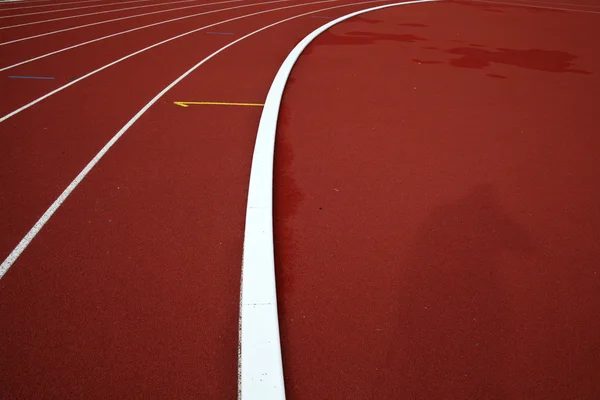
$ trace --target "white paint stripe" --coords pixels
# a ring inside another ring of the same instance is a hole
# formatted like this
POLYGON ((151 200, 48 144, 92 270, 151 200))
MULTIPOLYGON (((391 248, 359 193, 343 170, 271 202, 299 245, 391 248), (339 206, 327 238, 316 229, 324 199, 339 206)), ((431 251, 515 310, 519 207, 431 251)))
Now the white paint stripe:
POLYGON ((181 0, 179 1, 172 1, 172 2, 156 4, 140 6, 130 7, 112 10, 95 12, 94 13, 80 14, 45 20, 37 21, 1 27, 0 26, 0 30, 9 29, 26 26, 28 26, 58 21, 83 17, 98 15, 103 14, 123 11, 142 8, 161 6, 166 5, 180 3, 192 2, 198 0, 181 0))
POLYGON ((40 2, 45 2, 50 1, 52 0, 28 0, 30 1, 24 0, 0 0, 0 5, 14 5, 10 3, 12 3, 25 4, 29 3, 28 4, 40 2))
MULTIPOLYGON (((83 9, 101 7, 108 7, 113 5, 117 5, 129 3, 147 2, 149 0, 133 0, 121 2, 95 5, 79 7, 68 8, 64 9, 52 10, 33 12, 34 13, 17 14, 5 16, 0 16, 0 19, 9 18, 28 16, 52 13, 69 11, 83 9)), ((197 1, 199 0, 194 0, 197 1)))
POLYGON ((332 26, 357 15, 383 9, 389 7, 428 2, 437 0, 418 0, 380 6, 354 12, 334 20, 322 26, 304 38, 290 53, 281 66, 269 90, 258 128, 252 163, 247 203, 240 303, 240 333, 238 399, 243 400, 281 400, 285 398, 283 371, 281 360, 274 265, 273 243, 272 206, 273 159, 277 120, 284 88, 290 73, 299 56, 309 43, 320 34, 332 26))
POLYGON ((91 23, 49 32, 31 36, 0 43, 1 46, 42 37, 60 33, 84 28, 108 23, 150 15, 182 10, 186 9, 203 7, 211 5, 215 5, 245 1, 246 0, 227 0, 229 1, 216 2, 190 6, 180 7, 164 10, 150 12, 123 17, 91 23))
POLYGON ((0 0, 0 4, 4 5, 5 4, 15 3, 22 4, 32 4, 36 3, 49 2, 53 0, 0 0))
MULTIPOLYGON (((57 54, 80 47, 93 43, 147 28, 164 24, 204 15, 244 8, 262 5, 292 1, 290 0, 275 0, 266 2, 247 4, 240 6, 224 8, 188 15, 147 25, 119 32, 94 39, 74 45, 23 61, 1 68, 0 67, 0 72, 8 70, 18 66, 32 62, 57 54)), ((192 30, 181 35, 185 36, 187 34, 195 32, 197 30, 192 30)), ((159 43, 161 44, 173 40, 173 38, 159 43)), ((152 48, 153 45, 145 49, 152 48)), ((181 37, 179 34, 176 38, 181 37)), ((0 119, 1 123, 4 119, 0 119)), ((236 1, 243 1, 241 0, 233 0, 236 1)), ((340 1, 338 0, 330 0, 333 1, 340 1)))
POLYGON ((499 1, 483 0, 471 0, 475 2, 494 4, 509 5, 511 6, 524 7, 543 9, 576 12, 594 14, 600 14, 600 11, 585 10, 571 9, 555 7, 542 6, 533 4, 519 3, 503 2, 499 1))
MULTIPOLYGON (((0 266, 0 279, 2 278, 47 222, 60 206, 90 171, 122 135, 159 99, 169 90, 182 80, 201 65, 229 47, 255 34, 271 27, 296 18, 325 10, 352 5, 360 4, 362 3, 353 3, 312 11, 282 20, 259 29, 236 40, 221 48, 204 59, 183 74, 164 89, 158 94, 129 120, 98 153, 75 178, 52 204, 40 218, 3 262, 0 266)), ((238 17, 225 21, 220 22, 200 28, 194 31, 199 31, 206 28, 224 23, 274 11, 310 5, 332 2, 338 0, 326 0, 312 3, 299 4, 260 12, 238 17)), ((77 79, 80 80, 85 77, 77 79)))
MULTIPOLYGON (((17 3, 16 5, 25 4, 33 4, 38 3, 52 1, 50 0, 28 0, 30 1, 22 0, 0 0, 0 5, 15 5, 11 3, 17 3)), ((19 7, 11 7, 14 8, 21 8, 19 7)))
MULTIPOLYGON (((46 5, 52 5, 52 2, 56 0, 0 0, 0 4, 4 4, 17 3, 16 5, 27 4, 32 4, 51 3, 46 5)), ((104 1, 102 0, 85 0, 88 1, 104 1)), ((78 1, 74 3, 79 3, 79 1, 78 1)), ((16 7, 19 8, 21 7, 16 7)))

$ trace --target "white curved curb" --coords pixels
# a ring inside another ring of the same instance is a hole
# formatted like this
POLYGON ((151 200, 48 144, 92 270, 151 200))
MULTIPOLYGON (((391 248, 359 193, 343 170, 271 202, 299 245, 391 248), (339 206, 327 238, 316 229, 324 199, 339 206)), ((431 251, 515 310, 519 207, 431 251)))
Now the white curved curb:
POLYGON ((434 2, 439 0, 417 0, 400 3, 387 4, 354 12, 336 19, 320 27, 307 36, 290 52, 277 73, 268 93, 260 121, 253 155, 247 203, 240 302, 240 325, 238 379, 238 396, 240 400, 276 400, 285 399, 285 394, 278 321, 273 247, 272 202, 273 161, 277 119, 284 88, 293 66, 306 46, 323 32, 332 26, 358 15, 390 7, 429 2, 434 2))

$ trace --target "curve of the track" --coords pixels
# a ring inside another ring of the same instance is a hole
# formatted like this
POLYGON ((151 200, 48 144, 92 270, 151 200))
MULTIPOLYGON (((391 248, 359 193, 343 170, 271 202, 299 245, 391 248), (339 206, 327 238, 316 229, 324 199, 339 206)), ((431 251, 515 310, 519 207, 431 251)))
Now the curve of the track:
POLYGON ((34 12, 10 15, 0 14, 0 26, 4 29, 7 27, 20 26, 24 26, 28 24, 34 24, 45 23, 45 21, 73 20, 77 20, 91 16, 96 16, 100 15, 107 16, 111 16, 123 12, 134 10, 140 12, 167 7, 171 4, 197 3, 201 0, 179 0, 168 2, 161 0, 154 0, 141 4, 125 4, 122 6, 118 3, 111 6, 100 5, 101 8, 87 9, 73 8, 59 9, 52 11, 34 12))
MULTIPOLYGON (((261 102, 279 65, 297 41, 324 21, 307 15, 252 37, 221 54, 178 85, 137 122, 77 188, 0 282, 0 309, 3 337, 0 354, 11 368, 3 370, 3 391, 10 397, 32 398, 51 397, 121 398, 134 396, 169 397, 235 398, 237 391, 237 342, 240 263, 248 173, 260 108, 178 107, 173 101, 212 101, 261 102)), ((4 205, 10 205, 10 212, 3 212, 3 253, 13 244, 103 145, 148 100, 198 60, 240 36, 268 24, 307 11, 344 4, 339 2, 281 10, 222 26, 234 35, 196 34, 148 51, 87 79, 0 124, 3 155, 2 185, 4 205)), ((327 11, 328 18, 360 8, 361 4, 327 11)), ((90 47, 81 60, 101 55, 90 47)))
MULTIPOLYGON (((152 20, 141 24, 137 21, 126 21, 133 25, 124 29, 119 27, 115 28, 110 26, 93 26, 91 30, 76 33, 71 31, 58 37, 44 37, 36 40, 32 43, 23 44, 19 42, 4 46, 0 50, 6 64, 1 67, 2 72, 10 70, 58 54, 85 46, 94 45, 107 40, 120 41, 121 36, 135 34, 141 37, 154 33, 159 35, 168 32, 175 32, 180 33, 196 28, 198 21, 207 20, 212 20, 212 15, 221 16, 237 16, 240 11, 244 14, 274 8, 279 4, 283 6, 291 4, 290 0, 257 0, 249 2, 235 0, 234 2, 218 3, 208 3, 207 7, 191 11, 181 11, 178 15, 160 16, 153 16, 152 20)), ((176 35, 172 34, 165 38, 176 35)), ((155 36, 150 36, 152 40, 155 36)), ((220 18, 224 20, 228 18, 220 18)))
POLYGON ((155 10, 148 12, 126 12, 115 15, 109 17, 101 16, 85 21, 57 21, 51 24, 20 27, 20 29, 13 29, 2 32, 3 41, 0 45, 5 46, 12 43, 16 43, 59 34, 66 32, 94 27, 101 25, 107 25, 117 32, 118 28, 114 28, 115 25, 109 24, 122 23, 121 21, 135 19, 135 22, 140 26, 150 23, 189 14, 189 10, 194 10, 213 5, 239 3, 245 0, 225 0, 221 1, 208 2, 177 7, 170 7, 159 10, 155 10), (180 10, 188 10, 188 12, 179 14, 180 10))
MULTIPOLYGON (((12 189, 15 195, 2 198, 2 213, 7 222, 7 229, 3 230, 0 246, 4 252, 16 244, 15 239, 24 234, 40 215, 40 211, 48 206, 49 193, 54 192, 56 197, 56 185, 64 187, 78 173, 64 165, 61 170, 49 177, 41 173, 51 165, 61 164, 61 160, 78 165, 90 159, 117 129, 106 129, 114 124, 121 124, 150 97, 163 82, 170 82, 174 73, 180 73, 173 63, 163 63, 166 59, 186 62, 198 56, 181 49, 203 45, 221 44, 230 39, 230 35, 213 35, 203 32, 181 38, 145 52, 81 81, 5 121, 0 137, 5 153, 2 161, 6 167, 1 176, 2 184, 12 189), (133 76, 139 83, 137 89, 117 94, 111 94, 115 87, 127 85, 120 77, 133 76), (94 127, 86 128, 91 137, 82 137, 79 131, 82 122, 94 121, 94 127), (60 129, 61 141, 56 141, 53 135, 48 133, 54 129, 60 129), (33 120, 27 116, 29 109, 44 117, 33 120), (141 59, 152 67, 140 68, 135 59, 141 59), (31 188, 35 188, 36 196, 30 196, 31 188), (71 152, 76 148, 78 153, 72 157, 71 152), (16 214, 17 209, 30 211, 16 214), (25 163, 26 167, 14 168, 25 163), (102 106, 111 102, 111 107, 102 106)), ((14 96, 31 96, 31 92, 49 90, 48 86, 68 82, 68 77, 63 75, 62 82, 57 83, 60 71, 64 73, 82 74, 113 59, 111 52, 120 51, 118 47, 126 49, 126 53, 136 50, 146 41, 152 43, 163 38, 145 37, 141 35, 127 38, 110 46, 96 47, 92 49, 80 48, 78 53, 65 53, 56 58, 39 60, 56 80, 48 81, 18 79, 8 80, 13 86, 6 91, 14 96), (81 61, 70 64, 67 55, 81 61), (96 57, 88 56, 91 51, 96 57)), ((265 15, 283 13, 310 7, 301 4, 284 6, 284 10, 270 12, 239 20, 251 23, 265 15)), ((31 70, 25 70, 19 75, 40 75, 31 70)), ((212 21, 205 19, 205 23, 195 22, 201 26, 212 21)), ((180 30, 186 30, 197 26, 189 25, 180 30)), ((338 2, 325 2, 320 4, 335 4, 338 2)), ((9 98, 2 103, 8 103, 13 99, 9 98)), ((240 12, 229 17, 239 17, 240 12)))

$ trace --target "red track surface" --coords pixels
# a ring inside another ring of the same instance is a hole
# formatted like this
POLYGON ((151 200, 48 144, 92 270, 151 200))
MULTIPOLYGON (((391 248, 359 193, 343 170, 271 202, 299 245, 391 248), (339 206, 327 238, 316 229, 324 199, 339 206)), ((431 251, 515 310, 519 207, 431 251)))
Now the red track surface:
MULTIPOLYGON (((444 3, 412 5, 370 14, 341 24, 319 37, 300 59, 285 96, 275 158, 275 236, 284 364, 288 398, 469 398, 594 399, 600 396, 600 326, 597 321, 600 210, 596 100, 600 95, 597 43, 599 14, 552 11, 512 6, 444 3)), ((173 101, 263 102, 276 70, 296 42, 328 19, 302 17, 258 34, 219 54, 175 87, 132 126, 67 199, 0 282, 0 398, 236 398, 239 281, 248 176, 260 108, 198 106, 181 109, 173 101)), ((0 123, 0 259, 4 259, 49 206, 106 142, 152 97, 202 58, 245 34, 273 22, 308 11, 345 3, 335 2, 292 8, 247 18, 208 29, 235 35, 209 35, 204 31, 164 44, 109 68, 0 123)), ((183 20, 108 39, 0 72, 1 116, 70 81, 134 51, 192 29, 229 18, 298 3, 284 2, 236 9, 183 20), (8 79, 12 75, 53 76, 54 80, 8 79)), ((140 17, 0 47, 1 67, 97 37, 188 14, 260 2, 253 0, 140 17)), ((112 18, 193 4, 180 3, 0 30, 0 42, 112 18)), ((13 3, 0 5, 0 16, 73 7, 77 4, 16 11, 13 3)), ((58 13, 2 19, 0 27, 63 15, 58 13)), ((367 6, 338 8, 318 14, 333 18, 367 6)), ((69 15, 118 7, 114 5, 73 11, 69 15)), ((126 3, 118 8, 164 2, 126 3)), ((49 4, 53 2, 23 2, 22 6, 49 4)), ((600 10, 591 4, 578 10, 600 10)))
POLYGON ((600 299, 600 181, 597 100, 600 96, 599 57, 597 42, 599 15, 466 3, 442 3, 393 8, 344 22, 317 38, 298 62, 285 93, 275 152, 275 240, 283 355, 288 398, 399 399, 600 399, 600 324, 597 317, 600 299))

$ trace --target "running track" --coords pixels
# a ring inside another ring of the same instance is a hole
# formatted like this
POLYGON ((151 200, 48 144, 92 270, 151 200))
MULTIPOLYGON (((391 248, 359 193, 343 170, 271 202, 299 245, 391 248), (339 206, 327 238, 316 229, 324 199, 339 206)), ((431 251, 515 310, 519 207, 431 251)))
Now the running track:
MULTIPOLYGON (((526 2, 429 2, 381 9, 338 23, 317 37, 300 56, 288 80, 279 113, 274 163, 273 212, 275 268, 286 396, 291 399, 595 399, 600 398, 600 188, 597 100, 600 96, 599 3, 589 0, 534 1, 526 2)), ((61 29, 65 31, 0 46, 0 69, 49 53, 55 54, 0 71, 1 86, 0 121, 0 250, 4 275, 0 281, 0 399, 71 398, 188 398, 229 399, 238 396, 238 335, 241 272, 250 170, 262 106, 178 105, 174 102, 224 102, 263 104, 279 68, 295 45, 312 31, 342 15, 391 2, 207 1, 203 2, 27 0, 0 4, 0 44, 61 29), (59 196, 119 131, 122 135, 73 189, 18 257, 8 256, 59 196), (193 70, 135 119, 156 95, 212 53, 258 29, 297 16, 237 42, 193 70), (135 15, 196 5, 201 6, 140 16, 135 15)), ((261 397, 242 391, 242 398, 274 398, 267 387, 261 397)))

